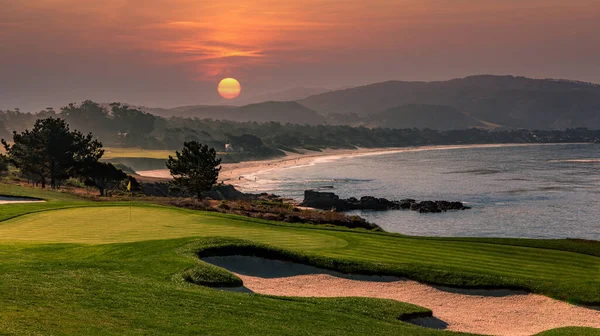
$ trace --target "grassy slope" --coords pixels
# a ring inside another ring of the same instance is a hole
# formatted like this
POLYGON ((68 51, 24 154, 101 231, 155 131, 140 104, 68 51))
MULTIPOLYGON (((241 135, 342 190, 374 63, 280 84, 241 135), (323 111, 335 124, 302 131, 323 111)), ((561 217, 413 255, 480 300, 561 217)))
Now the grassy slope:
POLYGON ((136 148, 127 148, 107 147, 103 156, 103 159, 128 158, 142 158, 163 159, 167 160, 170 155, 175 155, 175 151, 165 150, 155 150, 136 148))
MULTIPOLYGON (((185 210, 138 205, 132 207, 132 221, 129 221, 129 208, 121 206, 82 208, 43 212, 15 218, 0 223, 0 327, 0 333, 107 334, 145 334, 149 333, 172 334, 201 333, 210 335, 275 334, 303 335, 308 334, 383 334, 424 335, 441 333, 408 325, 397 320, 398 315, 424 310, 414 306, 383 300, 349 299, 293 299, 226 293, 188 284, 181 280, 184 272, 202 280, 209 274, 209 278, 231 280, 229 274, 199 261, 192 253, 215 246, 254 246, 227 238, 215 239, 210 236, 236 237, 268 245, 290 257, 327 267, 409 275, 414 278, 458 285, 522 286, 556 296, 591 301, 600 299, 600 258, 571 252, 503 245, 498 242, 468 241, 406 237, 397 235, 358 233, 348 230, 320 229, 253 221, 238 217, 193 212, 185 210)), ((17 194, 47 198, 51 201, 41 207, 82 206, 87 204, 66 195, 0 185, 0 194, 17 194)), ((5 205, 0 208, 0 222, 6 212, 16 215, 41 210, 38 204, 5 205)), ((547 335, 598 335, 598 330, 566 328, 547 335)), ((571 248, 568 241, 562 248, 571 248)))

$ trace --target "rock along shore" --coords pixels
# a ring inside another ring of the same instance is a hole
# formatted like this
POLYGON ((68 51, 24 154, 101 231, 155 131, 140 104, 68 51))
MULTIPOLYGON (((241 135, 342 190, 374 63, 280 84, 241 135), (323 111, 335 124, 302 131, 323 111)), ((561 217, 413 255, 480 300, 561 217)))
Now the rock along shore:
POLYGON ((364 196, 359 199, 353 197, 346 199, 342 199, 334 193, 330 192, 321 192, 310 190, 306 190, 304 194, 304 199, 301 205, 318 209, 340 211, 340 212, 354 210, 376 210, 380 211, 393 210, 408 210, 417 211, 421 213, 439 213, 449 211, 470 209, 470 207, 466 206, 461 202, 439 201, 417 201, 413 199, 405 199, 398 201, 394 201, 383 198, 378 198, 371 196, 364 196))

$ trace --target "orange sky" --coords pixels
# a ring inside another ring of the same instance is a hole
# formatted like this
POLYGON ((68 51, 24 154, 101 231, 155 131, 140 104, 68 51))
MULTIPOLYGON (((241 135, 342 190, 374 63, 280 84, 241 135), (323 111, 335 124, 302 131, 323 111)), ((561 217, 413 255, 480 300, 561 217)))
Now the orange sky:
POLYGON ((170 105, 220 102, 215 87, 221 78, 236 77, 244 86, 244 94, 254 94, 299 86, 339 87, 393 79, 408 80, 434 80, 484 73, 514 74, 538 77, 559 77, 600 82, 600 0, 301 0, 289 1, 241 0, 218 1, 193 0, 0 0, 0 108, 31 108, 90 98, 103 101, 121 100, 150 105, 170 105))

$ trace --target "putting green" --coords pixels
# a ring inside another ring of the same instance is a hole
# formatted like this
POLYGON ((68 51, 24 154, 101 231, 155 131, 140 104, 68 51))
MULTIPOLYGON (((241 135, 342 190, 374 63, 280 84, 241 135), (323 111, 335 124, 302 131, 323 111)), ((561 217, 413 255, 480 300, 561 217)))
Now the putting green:
POLYGON ((152 207, 131 207, 115 206, 113 207, 98 207, 67 209, 48 211, 21 216, 8 221, 0 222, 0 241, 19 241, 53 243, 78 243, 95 244, 114 243, 192 237, 223 236, 240 238, 290 248, 301 247, 306 250, 339 248, 348 245, 345 240, 330 235, 307 231, 297 230, 281 226, 257 225, 249 222, 216 215, 174 210, 175 209, 152 207))

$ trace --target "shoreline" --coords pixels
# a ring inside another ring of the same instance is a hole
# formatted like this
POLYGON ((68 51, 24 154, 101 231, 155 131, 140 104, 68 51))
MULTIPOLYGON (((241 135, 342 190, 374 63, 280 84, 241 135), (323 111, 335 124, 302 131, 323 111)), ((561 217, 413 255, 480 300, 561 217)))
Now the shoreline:
MULTIPOLYGON (((563 145, 587 144, 591 145, 593 143, 504 143, 502 144, 486 144, 452 145, 415 146, 407 147, 373 148, 341 149, 325 149, 320 152, 305 151, 300 153, 285 152, 286 156, 278 158, 265 160, 247 161, 236 163, 226 163, 221 165, 222 167, 219 178, 219 182, 223 182, 231 184, 237 188, 246 189, 247 184, 254 182, 253 177, 258 174, 262 174, 270 171, 289 168, 312 166, 320 163, 329 162, 341 159, 357 157, 393 154, 398 153, 443 150, 490 148, 519 147, 563 145)), ((167 169, 158 170, 138 171, 137 174, 146 178, 169 180, 172 179, 167 169)))

